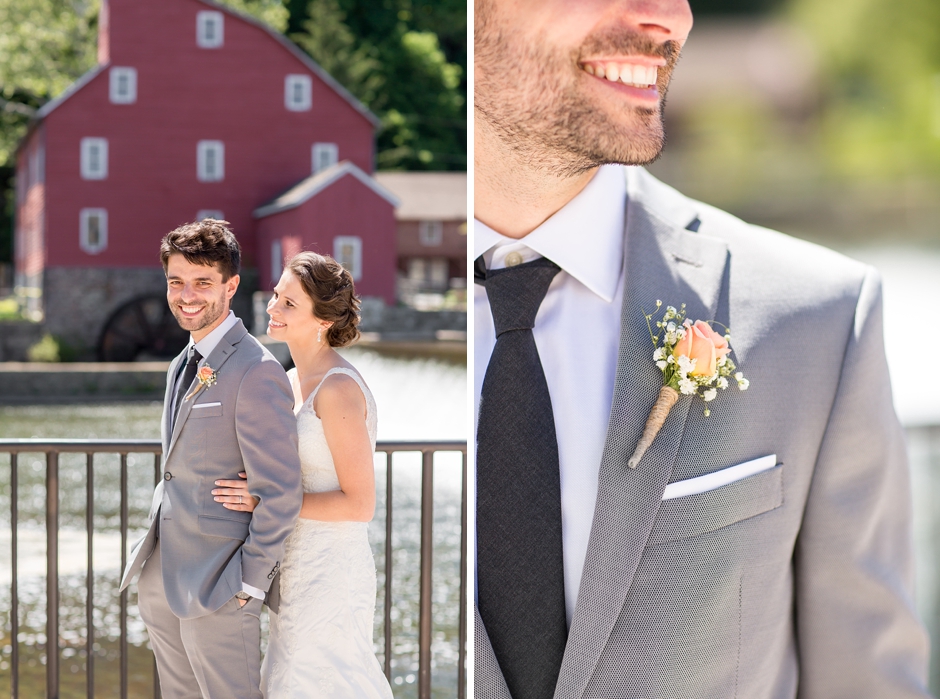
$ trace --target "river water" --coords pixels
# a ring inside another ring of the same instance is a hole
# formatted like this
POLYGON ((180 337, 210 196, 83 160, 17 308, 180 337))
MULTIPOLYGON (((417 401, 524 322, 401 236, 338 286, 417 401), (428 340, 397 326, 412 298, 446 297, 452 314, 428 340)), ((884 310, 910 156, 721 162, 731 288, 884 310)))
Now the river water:
MULTIPOLYGON (((404 359, 353 348, 343 353, 359 369, 372 390, 378 406, 378 440, 465 440, 466 434, 467 381, 464 363, 434 359, 404 359)), ((420 550, 420 455, 398 454, 394 456, 392 660, 393 689, 397 698, 416 696, 418 649, 418 566, 420 550)), ((432 681, 434 697, 452 697, 456 694, 459 585, 461 458, 460 453, 441 453, 435 456, 432 681)), ((84 696, 85 583, 86 573, 85 496, 86 468, 83 455, 62 455, 60 460, 61 508, 59 539, 62 661, 62 697, 84 696)), ((39 454, 21 456, 19 467, 19 570, 21 681, 26 695, 41 695, 43 674, 45 576, 44 461, 39 454)), ((119 459, 105 454, 95 460, 95 535, 94 539, 96 658, 96 697, 117 696, 119 610, 116 589, 120 564, 119 507, 119 459)), ((0 406, 0 437, 73 438, 159 438, 160 402, 82 405, 0 406)), ((385 456, 376 455, 377 509, 370 531, 379 575, 375 636, 379 659, 384 658, 382 605, 384 598, 385 456)), ((133 593, 128 623, 132 696, 146 696, 152 681, 144 626, 139 622, 133 593)), ((0 610, 9 609, 10 569, 9 489, 10 473, 8 457, 0 456, 0 610)), ((149 455, 129 455, 129 495, 132 526, 144 523, 153 485, 153 460, 149 455)), ((11 644, 9 619, 4 615, 0 632, 0 695, 8 685, 11 644)), ((129 533, 131 543, 140 534, 139 530, 129 533)))

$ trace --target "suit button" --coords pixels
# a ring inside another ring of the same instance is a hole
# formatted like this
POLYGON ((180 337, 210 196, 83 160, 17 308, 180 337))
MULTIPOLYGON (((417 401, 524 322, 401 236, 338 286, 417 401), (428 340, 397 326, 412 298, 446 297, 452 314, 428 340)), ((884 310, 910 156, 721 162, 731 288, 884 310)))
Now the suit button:
POLYGON ((172 474, 169 472, 165 472, 164 476, 164 480, 168 481, 172 479, 172 474))

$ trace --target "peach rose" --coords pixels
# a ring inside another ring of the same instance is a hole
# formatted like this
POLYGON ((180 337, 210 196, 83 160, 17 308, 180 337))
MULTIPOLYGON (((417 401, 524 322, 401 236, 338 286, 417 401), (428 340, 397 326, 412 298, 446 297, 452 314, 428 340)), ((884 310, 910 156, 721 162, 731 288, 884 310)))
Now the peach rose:
POLYGON ((676 357, 685 356, 692 360, 696 360, 696 366, 689 374, 703 376, 711 376, 716 373, 718 361, 730 352, 730 348, 724 337, 713 330, 709 324, 700 320, 693 323, 687 320, 684 324, 687 335, 676 344, 673 352, 676 357))
POLYGON ((213 378, 214 371, 208 366, 204 366, 199 369, 198 376, 200 381, 204 383, 213 378))

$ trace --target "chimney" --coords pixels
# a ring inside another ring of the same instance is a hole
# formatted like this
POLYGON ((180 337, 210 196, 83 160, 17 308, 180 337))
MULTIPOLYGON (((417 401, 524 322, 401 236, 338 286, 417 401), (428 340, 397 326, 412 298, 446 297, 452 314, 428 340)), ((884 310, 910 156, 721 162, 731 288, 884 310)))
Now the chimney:
POLYGON ((99 66, 110 62, 110 24, 109 20, 110 16, 109 0, 101 0, 98 22, 98 51, 97 58, 99 66))

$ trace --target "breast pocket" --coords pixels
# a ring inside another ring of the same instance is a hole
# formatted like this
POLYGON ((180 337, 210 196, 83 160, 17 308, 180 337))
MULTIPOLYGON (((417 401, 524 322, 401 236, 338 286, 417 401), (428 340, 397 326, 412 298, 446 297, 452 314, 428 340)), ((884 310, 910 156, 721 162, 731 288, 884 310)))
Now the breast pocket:
POLYGON ((188 419, 195 419, 222 416, 223 414, 223 406, 221 402, 207 402, 193 405, 188 419))
POLYGON ((678 540, 707 533, 773 510, 783 504, 783 463, 769 469, 708 491, 677 497, 663 501, 649 540, 649 545, 678 540))

